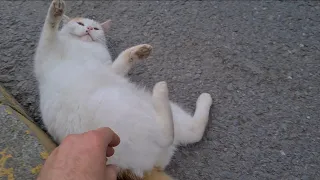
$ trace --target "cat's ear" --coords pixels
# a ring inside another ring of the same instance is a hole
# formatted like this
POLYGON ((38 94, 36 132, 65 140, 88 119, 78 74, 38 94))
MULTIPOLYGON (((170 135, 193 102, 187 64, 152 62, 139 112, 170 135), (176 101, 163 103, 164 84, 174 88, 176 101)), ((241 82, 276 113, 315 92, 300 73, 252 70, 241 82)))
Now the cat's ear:
POLYGON ((64 15, 63 14, 62 20, 63 24, 67 24, 70 20, 70 18, 68 16, 64 15))
POLYGON ((111 20, 110 19, 100 24, 104 31, 105 32, 107 32, 110 28, 111 24, 111 20))

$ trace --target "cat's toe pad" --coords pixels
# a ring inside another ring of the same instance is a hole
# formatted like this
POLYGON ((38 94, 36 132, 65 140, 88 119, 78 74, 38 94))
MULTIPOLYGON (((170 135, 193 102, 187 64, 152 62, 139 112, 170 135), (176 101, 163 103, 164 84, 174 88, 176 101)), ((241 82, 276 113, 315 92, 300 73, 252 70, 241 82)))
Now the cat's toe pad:
POLYGON ((53 12, 55 17, 62 16, 63 12, 64 14, 65 2, 62 0, 53 0, 53 12))

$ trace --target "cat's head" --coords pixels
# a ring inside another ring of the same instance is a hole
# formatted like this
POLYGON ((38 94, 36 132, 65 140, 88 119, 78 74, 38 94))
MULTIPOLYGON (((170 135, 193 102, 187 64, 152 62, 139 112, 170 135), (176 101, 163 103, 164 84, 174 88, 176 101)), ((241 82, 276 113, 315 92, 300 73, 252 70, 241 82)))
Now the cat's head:
POLYGON ((62 32, 67 33, 79 39, 84 41, 105 43, 105 32, 109 29, 111 24, 111 20, 108 20, 103 23, 99 23, 96 21, 86 18, 74 18, 72 19, 64 15, 63 20, 64 24, 61 30, 62 32))

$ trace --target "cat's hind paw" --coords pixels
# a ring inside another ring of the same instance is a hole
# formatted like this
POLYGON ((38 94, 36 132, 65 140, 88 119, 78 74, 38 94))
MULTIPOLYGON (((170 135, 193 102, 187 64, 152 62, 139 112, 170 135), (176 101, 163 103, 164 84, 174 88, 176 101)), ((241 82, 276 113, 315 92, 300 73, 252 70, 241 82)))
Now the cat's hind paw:
POLYGON ((212 104, 212 98, 210 94, 206 93, 202 93, 198 98, 196 105, 197 103, 197 107, 203 106, 204 107, 210 108, 210 107, 212 104))
POLYGON ((156 83, 156 85, 154 87, 153 91, 153 95, 159 98, 161 97, 162 98, 168 99, 168 93, 169 95, 167 84, 165 81, 163 81, 156 83))

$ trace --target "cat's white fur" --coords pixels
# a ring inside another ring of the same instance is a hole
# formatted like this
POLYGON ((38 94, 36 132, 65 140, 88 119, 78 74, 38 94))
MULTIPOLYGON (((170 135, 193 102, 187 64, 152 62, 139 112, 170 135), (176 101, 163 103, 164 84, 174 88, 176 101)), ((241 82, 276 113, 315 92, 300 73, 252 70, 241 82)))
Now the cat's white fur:
POLYGON ((152 93, 130 82, 126 76, 132 65, 131 61, 139 59, 134 53, 144 48, 150 50, 151 46, 147 45, 136 46, 123 51, 113 63, 105 43, 104 30, 108 28, 109 22, 101 24, 89 19, 79 19, 85 26, 79 25, 76 20, 67 20, 62 29, 58 32, 58 26, 62 19, 65 7, 63 0, 54 0, 50 6, 35 55, 34 64, 34 71, 39 84, 40 96, 40 105, 43 121, 49 132, 59 144, 67 135, 84 132, 101 127, 110 127, 121 137, 121 144, 115 148, 115 154, 109 158, 108 163, 115 164, 122 168, 127 168, 142 176, 144 171, 151 171, 155 165, 164 168, 168 165, 177 145, 197 142, 201 140, 208 121, 209 111, 212 101, 211 96, 206 93, 201 94, 197 101, 195 114, 192 116, 175 103, 169 102, 167 86, 165 82, 156 83, 152 93), (99 29, 90 31, 90 37, 83 37, 88 26, 95 27, 99 29))

